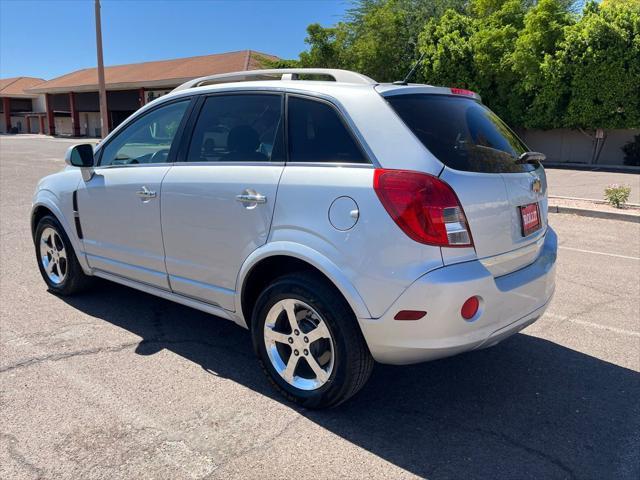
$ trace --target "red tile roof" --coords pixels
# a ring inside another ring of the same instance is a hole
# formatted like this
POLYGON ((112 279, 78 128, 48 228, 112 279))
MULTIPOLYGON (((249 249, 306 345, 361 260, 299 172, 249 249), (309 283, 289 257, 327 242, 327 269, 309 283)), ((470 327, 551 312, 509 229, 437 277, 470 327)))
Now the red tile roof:
MULTIPOLYGON (((105 78, 107 89, 113 90, 146 87, 173 87, 188 80, 202 76, 230 72, 263 68, 266 61, 278 60, 275 56, 250 50, 241 51, 210 55, 105 67, 105 78)), ((98 90, 97 68, 89 68, 70 73, 45 82, 30 90, 35 93, 56 93, 90 91, 98 90)))
POLYGON ((11 78, 0 79, 0 96, 5 97, 25 97, 30 98, 38 96, 33 93, 24 91, 45 81, 44 79, 32 77, 13 77, 11 78))

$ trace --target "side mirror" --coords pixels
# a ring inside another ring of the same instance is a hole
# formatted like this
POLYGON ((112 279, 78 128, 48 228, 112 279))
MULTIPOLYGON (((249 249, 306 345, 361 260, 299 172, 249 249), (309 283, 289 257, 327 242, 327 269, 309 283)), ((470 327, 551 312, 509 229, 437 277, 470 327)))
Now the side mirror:
POLYGON ((65 157, 65 162, 69 165, 77 167, 88 168, 93 167, 94 163, 93 145, 89 144, 81 144, 70 147, 67 151, 65 157))

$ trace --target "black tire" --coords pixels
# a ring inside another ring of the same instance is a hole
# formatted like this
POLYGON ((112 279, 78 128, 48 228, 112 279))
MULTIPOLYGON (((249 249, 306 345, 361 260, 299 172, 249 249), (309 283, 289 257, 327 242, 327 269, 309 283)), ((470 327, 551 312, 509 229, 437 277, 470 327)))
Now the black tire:
POLYGON ((85 290, 93 284, 93 278, 85 274, 77 259, 75 252, 70 241, 63 228, 57 219, 50 215, 45 215, 37 224, 34 235, 34 240, 37 264, 43 279, 51 292, 59 295, 66 296, 75 294, 85 290), (43 231, 48 228, 53 229, 57 234, 63 245, 66 252, 66 257, 63 268, 64 276, 61 282, 57 283, 53 281, 46 272, 41 259, 43 254, 42 249, 41 239, 43 231))
POLYGON ((354 314, 342 295, 321 276, 309 273, 294 273, 278 278, 261 293, 253 310, 252 327, 253 345, 263 370, 276 389, 289 400, 306 408, 318 408, 335 407, 356 394, 365 384, 370 376, 374 362, 363 337, 354 314), (334 358, 332 371, 326 383, 314 390, 305 390, 294 387, 283 378, 273 366, 267 352, 264 336, 264 327, 268 312, 275 304, 284 299, 300 300, 314 309, 324 321, 332 337, 334 358))

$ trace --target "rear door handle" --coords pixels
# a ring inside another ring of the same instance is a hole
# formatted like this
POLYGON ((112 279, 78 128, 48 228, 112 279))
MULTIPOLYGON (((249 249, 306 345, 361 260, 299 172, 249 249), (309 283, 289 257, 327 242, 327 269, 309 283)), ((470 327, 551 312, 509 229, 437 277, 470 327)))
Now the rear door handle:
POLYGON ((236 196, 236 200, 242 203, 247 204, 263 204, 267 202, 267 197, 261 194, 257 193, 244 193, 236 196))
POLYGON ((154 191, 149 190, 146 186, 142 186, 141 190, 137 191, 136 194, 139 197, 144 201, 147 201, 153 198, 157 198, 157 193, 154 191))

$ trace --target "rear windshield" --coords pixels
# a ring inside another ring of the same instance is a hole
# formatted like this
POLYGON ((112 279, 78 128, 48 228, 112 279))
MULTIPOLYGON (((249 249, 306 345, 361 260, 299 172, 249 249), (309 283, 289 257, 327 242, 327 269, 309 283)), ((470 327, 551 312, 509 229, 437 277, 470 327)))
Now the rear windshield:
POLYGON ((425 146, 442 162, 450 168, 466 171, 490 173, 507 173, 531 171, 537 167, 532 164, 517 164, 518 157, 527 150, 522 141, 491 111, 475 100, 463 97, 428 94, 408 94, 386 97, 387 100, 405 123, 425 146))

